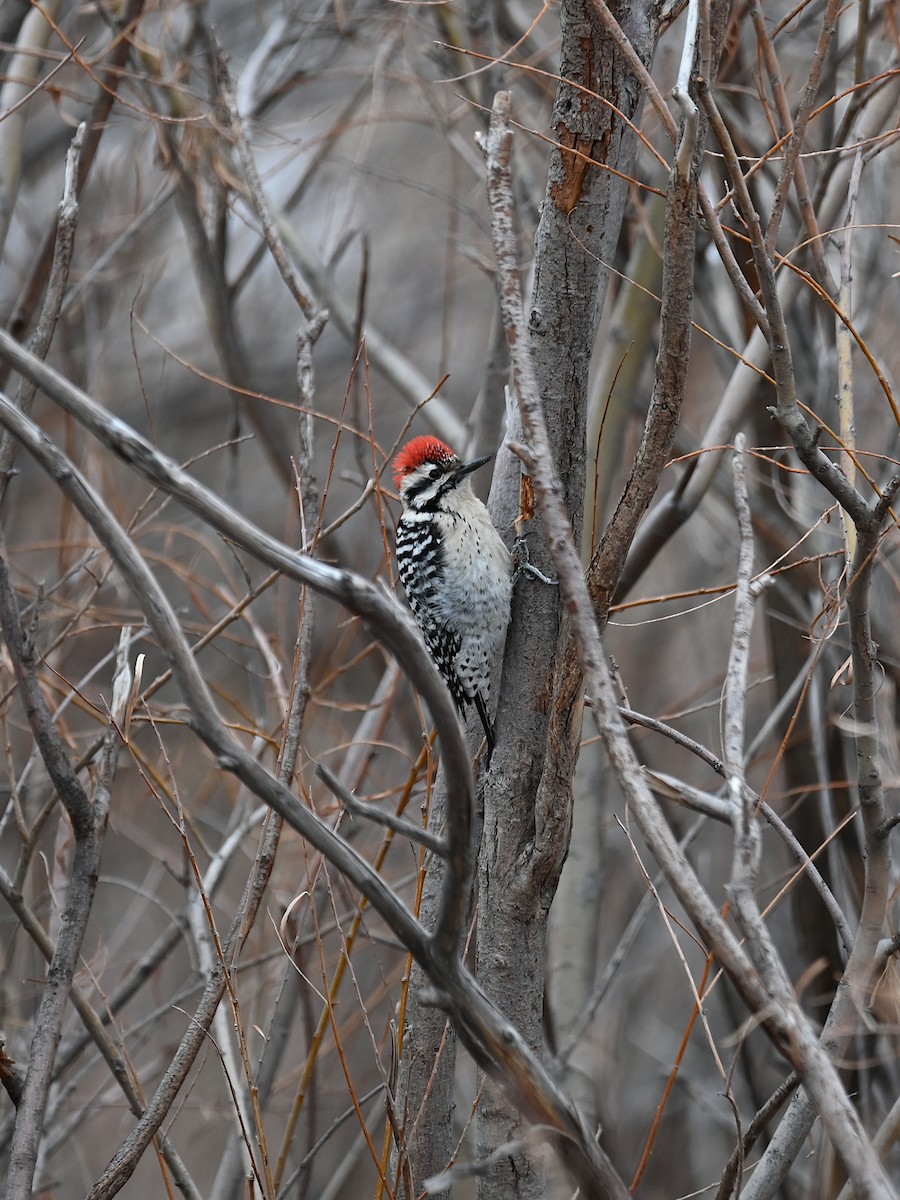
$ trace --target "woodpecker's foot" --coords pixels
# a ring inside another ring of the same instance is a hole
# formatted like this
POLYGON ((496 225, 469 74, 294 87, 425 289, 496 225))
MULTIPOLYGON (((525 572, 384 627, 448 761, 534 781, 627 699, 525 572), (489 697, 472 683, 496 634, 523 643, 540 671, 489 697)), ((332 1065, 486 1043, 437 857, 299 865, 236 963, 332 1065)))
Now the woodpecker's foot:
POLYGON ((558 586, 558 580, 548 576, 530 562, 527 541, 525 536, 518 536, 513 549, 514 572, 513 579, 514 584, 522 574, 527 574, 549 586, 558 586))
POLYGON ((519 573, 527 574, 549 586, 558 586, 558 579, 552 578, 543 573, 541 570, 529 562, 525 562, 519 569, 519 573))

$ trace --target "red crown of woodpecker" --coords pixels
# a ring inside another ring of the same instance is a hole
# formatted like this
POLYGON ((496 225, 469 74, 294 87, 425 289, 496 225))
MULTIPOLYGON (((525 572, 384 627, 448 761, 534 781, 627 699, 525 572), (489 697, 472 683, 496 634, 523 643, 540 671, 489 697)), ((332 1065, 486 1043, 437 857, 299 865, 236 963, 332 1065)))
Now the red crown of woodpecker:
POLYGON ((405 477, 426 463, 447 463, 455 461, 457 457, 447 444, 435 437, 426 435, 414 438, 403 447, 396 457, 394 463, 394 471, 395 483, 398 488, 405 477))

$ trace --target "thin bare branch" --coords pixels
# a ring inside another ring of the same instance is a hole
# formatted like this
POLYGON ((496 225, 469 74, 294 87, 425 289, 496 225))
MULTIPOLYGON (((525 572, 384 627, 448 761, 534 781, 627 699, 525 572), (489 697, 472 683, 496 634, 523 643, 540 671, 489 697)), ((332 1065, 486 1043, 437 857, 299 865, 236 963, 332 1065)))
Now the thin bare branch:
MULTIPOLYGON (((120 70, 130 51, 129 33, 140 17, 145 0, 128 0, 117 15, 119 19, 104 65, 104 70, 98 77, 96 90, 86 122, 87 132, 79 166, 77 189, 79 197, 88 180, 102 137, 108 126, 108 117, 117 96, 116 90, 120 70)), ((30 273, 9 323, 9 329, 14 338, 24 337, 45 286, 52 263, 57 232, 55 226, 48 231, 35 257, 30 273)), ((6 373, 0 370, 0 388, 5 384, 6 373)))
POLYGON ((212 34, 216 65, 220 79, 221 96, 229 118, 231 133, 238 151, 247 187, 268 248, 289 291, 306 318, 311 328, 315 330, 315 339, 324 327, 328 313, 321 309, 303 286, 290 261, 270 211, 235 96, 235 86, 225 54, 212 34))
MULTIPOLYGON (((77 128, 67 152, 63 194, 59 207, 53 258, 43 304, 36 328, 30 342, 30 349, 37 357, 44 359, 48 353, 66 292, 79 212, 77 193, 77 183, 81 153, 87 126, 82 122, 77 128)), ((17 442, 6 432, 0 442, 0 504, 1 506, 11 478, 17 442)), ((24 412, 30 412, 37 386, 30 381, 22 379, 15 401, 24 412)))
POLYGON ((327 767, 320 763, 316 765, 316 773, 352 815, 359 816, 399 833, 441 857, 446 855, 446 847, 442 840, 423 828, 415 826, 410 822, 383 810, 354 796, 327 767))

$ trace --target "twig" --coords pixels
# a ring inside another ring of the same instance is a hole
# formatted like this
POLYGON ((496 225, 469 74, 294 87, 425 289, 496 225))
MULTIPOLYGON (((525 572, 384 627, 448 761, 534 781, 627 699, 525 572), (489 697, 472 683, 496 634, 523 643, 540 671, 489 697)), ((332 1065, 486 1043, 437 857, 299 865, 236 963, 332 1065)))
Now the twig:
POLYGON ((178 142, 165 123, 159 125, 159 136, 172 163, 177 182, 174 194, 175 205, 183 226, 205 310, 209 332, 226 382, 238 389, 246 413, 258 436, 275 471, 287 484, 291 475, 282 432, 274 420, 266 405, 262 404, 250 386, 252 378, 242 331, 235 317, 235 302, 225 274, 224 247, 218 252, 208 233, 198 195, 190 182, 191 166, 185 161, 183 144, 178 142))
MULTIPOLYGON (((52 67, 44 77, 27 92, 7 106, 5 93, 0 95, 0 123, 11 117, 34 98, 40 92, 46 90, 52 79, 68 65, 82 48, 85 38, 83 37, 52 67)), ((14 58, 6 70, 9 83, 16 77, 18 64, 14 58)), ((34 59, 35 63, 39 62, 40 55, 33 53, 22 57, 34 59)), ((21 85, 17 80, 17 87, 21 85)))
MULTIPOLYGON (((58 211, 56 238, 52 263, 42 310, 34 333, 30 342, 30 350, 38 357, 44 360, 49 349, 66 290, 79 212, 76 186, 79 172, 79 163, 87 126, 82 122, 77 128, 67 152, 63 194, 58 211)), ((17 444, 8 432, 4 434, 0 442, 0 504, 2 504, 12 473, 17 444)), ((17 391, 16 402, 24 412, 30 412, 36 388, 33 382, 23 378, 17 391)))
MULTIPOLYGON (((873 1147, 882 1159, 887 1158, 888 1154, 900 1139, 900 1096, 894 1102, 873 1136, 872 1141, 873 1147)), ((849 1180, 838 1194, 837 1200, 853 1200, 858 1196, 849 1180)))
POLYGON ((411 822, 387 812, 377 806, 361 800, 354 796, 327 767, 319 763, 315 768, 316 773, 351 814, 364 817, 372 822, 399 833, 443 858, 446 854, 446 847, 443 841, 426 829, 416 826, 411 822))
MULTIPOLYGON (((751 792, 750 799, 753 807, 758 809, 792 852, 818 893, 831 917, 848 956, 852 950, 854 938, 848 922, 833 893, 813 861, 814 856, 809 855, 791 830, 770 805, 751 792)), ((726 800, 685 783, 681 780, 644 767, 644 774, 654 792, 709 817, 727 823, 731 823, 731 808, 726 800)), ((674 740, 690 748, 691 739, 684 739, 674 730, 674 740)), ((715 760, 711 753, 698 746, 704 761, 715 760)), ((662 726, 661 731, 665 733, 669 727, 662 726)))
POLYGON ((697 50, 697 40, 700 18, 700 0, 688 0, 688 13, 677 80, 672 90, 672 95, 681 108, 684 118, 684 124, 678 142, 675 161, 675 167, 679 177, 685 179, 692 170, 699 123, 698 109, 690 94, 690 82, 697 50))
MULTIPOLYGON (((330 1024, 330 1005, 324 1004, 317 1025, 309 1030, 309 1043, 305 1061, 297 1084, 293 1103, 289 1112, 282 1138, 282 1144, 274 1174, 274 1182, 277 1191, 281 1192, 288 1156, 302 1109, 314 1084, 314 1073, 322 1042, 330 1024)), ((339 958, 328 987, 328 992, 333 1004, 337 996, 350 962, 350 955, 365 918, 366 904, 364 897, 357 905, 348 931, 342 935, 345 951, 339 958)), ((426 756, 424 747, 420 761, 411 773, 398 806, 398 815, 402 814, 409 799, 420 767, 426 756)), ((384 838, 373 861, 374 869, 380 872, 393 840, 389 832, 384 838)), ((314 885, 318 884, 319 867, 310 872, 314 885)), ((321 937, 322 929, 316 921, 316 936, 321 937)), ((291 963, 292 975, 297 975, 291 963)))
MULTIPOLYGON (((339 1116, 332 1123, 307 1152, 281 1186, 277 1194, 279 1200, 285 1200, 302 1172, 312 1161, 321 1148, 326 1144, 341 1125, 358 1113, 356 1105, 351 1105, 339 1116)), ((380 1093, 385 1087, 384 1083, 380 1082, 359 1098, 359 1106, 364 1105, 380 1093)))
POLYGON ((729 1200, 733 1193, 735 1179, 739 1177, 741 1165, 746 1159, 764 1128, 797 1088, 800 1082, 800 1077, 797 1072, 791 1072, 754 1115, 746 1131, 740 1139, 725 1168, 715 1200, 729 1200))
POLYGON ((643 774, 654 793, 701 814, 725 823, 731 823, 731 809, 728 801, 720 797, 688 784, 675 777, 644 767, 643 774))
MULTIPOLYGON (((219 962, 208 979, 188 1028, 153 1096, 145 1107, 134 1129, 88 1194, 91 1200, 110 1200, 129 1179, 152 1139, 159 1136, 159 1127, 172 1105, 198 1053, 224 990, 223 970, 219 962)), ((230 927, 224 943, 226 951, 234 947, 239 929, 240 917, 246 909, 246 903, 242 903, 241 909, 230 927)), ((258 904, 261 891, 250 900, 258 904)))
POLYGON ((170 201, 176 193, 176 184, 166 183, 158 189, 156 194, 116 237, 78 273, 78 278, 66 290, 61 307, 61 312, 66 313, 94 282, 98 277, 102 277, 121 250, 123 250, 170 201))
MULTIPOLYGON (((593 986, 592 991, 555 1060, 565 1065, 582 1042, 582 1036, 611 987, 622 965, 635 943, 648 917, 657 907, 657 898, 660 888, 666 880, 666 872, 660 870, 651 882, 651 886, 646 889, 620 937, 615 950, 604 965, 600 976, 593 986)), ((678 841, 678 848, 684 854, 706 826, 705 818, 698 818, 678 841)))
MULTIPOLYGON (((77 181, 77 190, 79 197, 88 179, 103 134, 109 126, 108 115, 116 99, 120 70, 126 59, 131 46, 130 39, 126 34, 139 19, 145 0, 127 0, 119 14, 119 22, 86 122, 87 129, 77 181)), ((56 232, 56 227, 49 230, 35 257, 32 268, 9 324, 9 330, 15 339, 24 336, 44 286, 52 261, 56 232)), ((6 374, 0 370, 0 388, 5 384, 6 374)), ((32 15, 36 15, 40 10, 36 8, 32 15)))
MULTIPOLYGON (((726 778, 733 803, 743 805, 744 781, 744 722, 749 663, 749 647, 754 596, 753 581, 753 544, 752 525, 743 467, 745 436, 739 433, 735 440, 735 451, 732 459, 735 501, 739 530, 739 558, 736 577, 733 626, 729 660, 725 681, 723 704, 723 744, 726 778)), ((745 823, 752 819, 752 812, 748 809, 744 814, 745 823)))
MULTIPOLYGON (((802 134, 799 140, 793 137, 795 130, 782 79, 780 65, 767 29, 760 0, 753 0, 750 11, 757 38, 764 60, 781 125, 782 139, 787 138, 789 159, 784 162, 781 179, 794 180, 798 204, 807 232, 809 249, 813 259, 816 275, 823 287, 834 290, 822 243, 804 163, 799 151, 802 146, 802 134)), ((766 234, 767 247, 771 253, 774 249, 784 209, 785 194, 779 207, 773 206, 766 234)), ((818 78, 812 90, 807 89, 798 115, 805 128, 817 90, 818 78)), ((823 20, 823 34, 829 29, 828 39, 833 32, 836 9, 833 5, 823 20)), ((810 72, 810 80, 821 73, 822 61, 818 48, 810 72)))
POLYGON ((222 100, 228 114, 231 132, 239 155, 251 201, 260 223, 266 244, 287 287, 317 337, 327 321, 327 314, 304 288, 291 263, 271 214, 269 204, 262 187, 252 150, 249 144, 235 97, 234 83, 226 57, 214 34, 211 35, 222 100))
POLYGON ((665 723, 625 707, 619 706, 619 714, 625 721, 662 734, 699 757, 716 773, 725 778, 725 766, 721 759, 699 743, 665 723))
MULTIPOLYGON (((845 230, 841 255, 841 277, 837 301, 841 313, 845 314, 846 320, 835 314, 835 337, 837 356, 839 430, 843 447, 840 460, 844 471, 852 485, 856 483, 856 465, 854 461, 856 439, 852 341, 847 322, 852 314, 852 246, 857 200, 863 162, 861 150, 857 150, 848 188, 845 230)), ((846 563, 849 570, 853 561, 856 547, 856 529, 847 512, 841 508, 844 535, 846 563)))
MULTIPOLYGON (((840 0, 828 0, 823 17, 821 29, 795 120, 789 124, 790 138, 785 148, 781 174, 777 184, 765 240, 765 244, 768 254, 772 252, 789 190, 794 177, 808 122, 812 113, 827 52, 835 32, 837 19, 840 9, 840 0)), ((801 209, 805 217, 811 218, 812 224, 811 237, 815 229, 815 222, 808 195, 800 185, 806 179, 798 175, 797 179, 801 209)), ((813 256, 818 266, 825 266, 825 260, 820 248, 819 256, 813 256)), ((824 276, 821 281, 824 285, 829 276, 826 266, 824 276)))
MULTIPOLYGON (((232 771, 331 859, 363 891, 400 939, 428 960, 431 943, 408 911, 362 858, 326 827, 234 739, 219 718, 207 687, 186 644, 168 600, 115 519, 73 466, 5 397, 0 397, 0 420, 18 436, 46 470, 50 472, 99 536, 138 598, 146 605, 149 621, 170 660, 190 710, 190 723, 217 757, 221 767, 232 771)), ((460 763, 456 775, 459 788, 472 787, 470 766, 453 705, 408 617, 368 582, 314 562, 281 547, 279 554, 291 560, 291 572, 305 582, 323 583, 367 613, 369 620, 390 630, 388 636, 414 670, 423 695, 430 700, 437 724, 460 743, 457 752, 444 740, 444 754, 460 763)), ((184 1080, 204 1031, 201 1027, 183 1042, 137 1130, 92 1190, 92 1200, 106 1200, 128 1178, 184 1080)), ((465 872, 468 862, 468 844, 460 845, 459 830, 466 829, 465 810, 450 822, 452 847, 465 872)), ((209 982, 200 1004, 211 1020, 223 984, 220 971, 209 982)), ((240 919, 230 938, 239 933, 240 919)))
MULTIPOLYGON (((701 186, 698 193, 701 210, 708 230, 724 267, 729 280, 739 299, 763 336, 768 339, 769 334, 768 319, 764 308, 756 295, 738 263, 730 243, 727 238, 716 210, 704 188, 701 186)), ((740 356, 745 360, 749 357, 745 352, 740 356)))
POLYGON ((739 555, 736 578, 733 625, 722 706, 723 744, 729 804, 734 840, 731 880, 728 887, 737 912, 743 916, 743 928, 756 964, 764 979, 773 973, 765 954, 758 951, 754 956, 754 942, 748 933, 748 925, 756 933, 758 915, 753 895, 759 864, 761 841, 754 805, 744 776, 744 724, 754 595, 751 589, 754 553, 752 524, 743 467, 744 435, 739 434, 735 442, 735 452, 732 460, 735 506, 739 531, 739 555))
MULTIPOLYGON (((98 1041, 97 1031, 112 1022, 113 1018, 147 981, 183 937, 188 915, 183 910, 174 914, 168 926, 155 942, 130 969, 126 977, 107 997, 102 1014, 88 1013, 86 1017, 81 1004, 90 1006, 77 990, 73 989, 74 1005, 85 1025, 85 1033, 67 1041, 58 1058, 57 1073, 61 1072, 74 1062, 88 1041, 94 1040, 103 1056, 107 1057, 106 1046, 98 1041)), ((263 806, 258 806, 249 812, 229 833, 210 862, 205 873, 205 885, 208 896, 214 896, 223 882, 227 871, 248 832, 255 826, 259 826, 268 810, 263 806)), ((137 1102, 136 1092, 132 1110, 137 1116, 141 1116, 142 1106, 137 1102)))
MULTIPOLYGON (((466 446, 467 432, 465 423, 460 420, 453 407, 444 397, 435 394, 434 383, 371 322, 366 323, 366 353, 373 366, 396 388, 409 408, 415 410, 426 398, 432 397, 422 410, 423 417, 438 436, 455 448, 466 446)), ((353 342, 356 323, 356 313, 353 305, 346 302, 338 292, 326 268, 306 245, 295 229, 285 221, 278 223, 281 237, 328 310, 334 326, 348 341, 353 342)))
POLYGON ((483 1179, 490 1175, 495 1167, 505 1159, 519 1157, 532 1141, 536 1140, 541 1131, 539 1127, 532 1127, 529 1132, 530 1137, 508 1141, 495 1148, 476 1162, 455 1164, 443 1172, 424 1181, 424 1189, 427 1195, 452 1194, 451 1189, 469 1179, 483 1179))

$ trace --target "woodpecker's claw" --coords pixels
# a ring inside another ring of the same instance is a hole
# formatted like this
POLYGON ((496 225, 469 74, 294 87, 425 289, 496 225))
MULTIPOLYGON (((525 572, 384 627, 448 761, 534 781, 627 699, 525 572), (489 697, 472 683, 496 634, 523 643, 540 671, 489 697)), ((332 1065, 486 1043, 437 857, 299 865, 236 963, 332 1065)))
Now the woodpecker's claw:
POLYGON ((513 552, 514 571, 513 578, 514 584, 521 575, 527 574, 549 586, 558 586, 558 580, 549 577, 530 562, 526 536, 518 536, 515 542, 513 552))
POLYGON ((558 586, 558 579, 552 578, 543 573, 541 570, 529 562, 525 562, 518 569, 518 573, 528 574, 549 586, 558 586))

